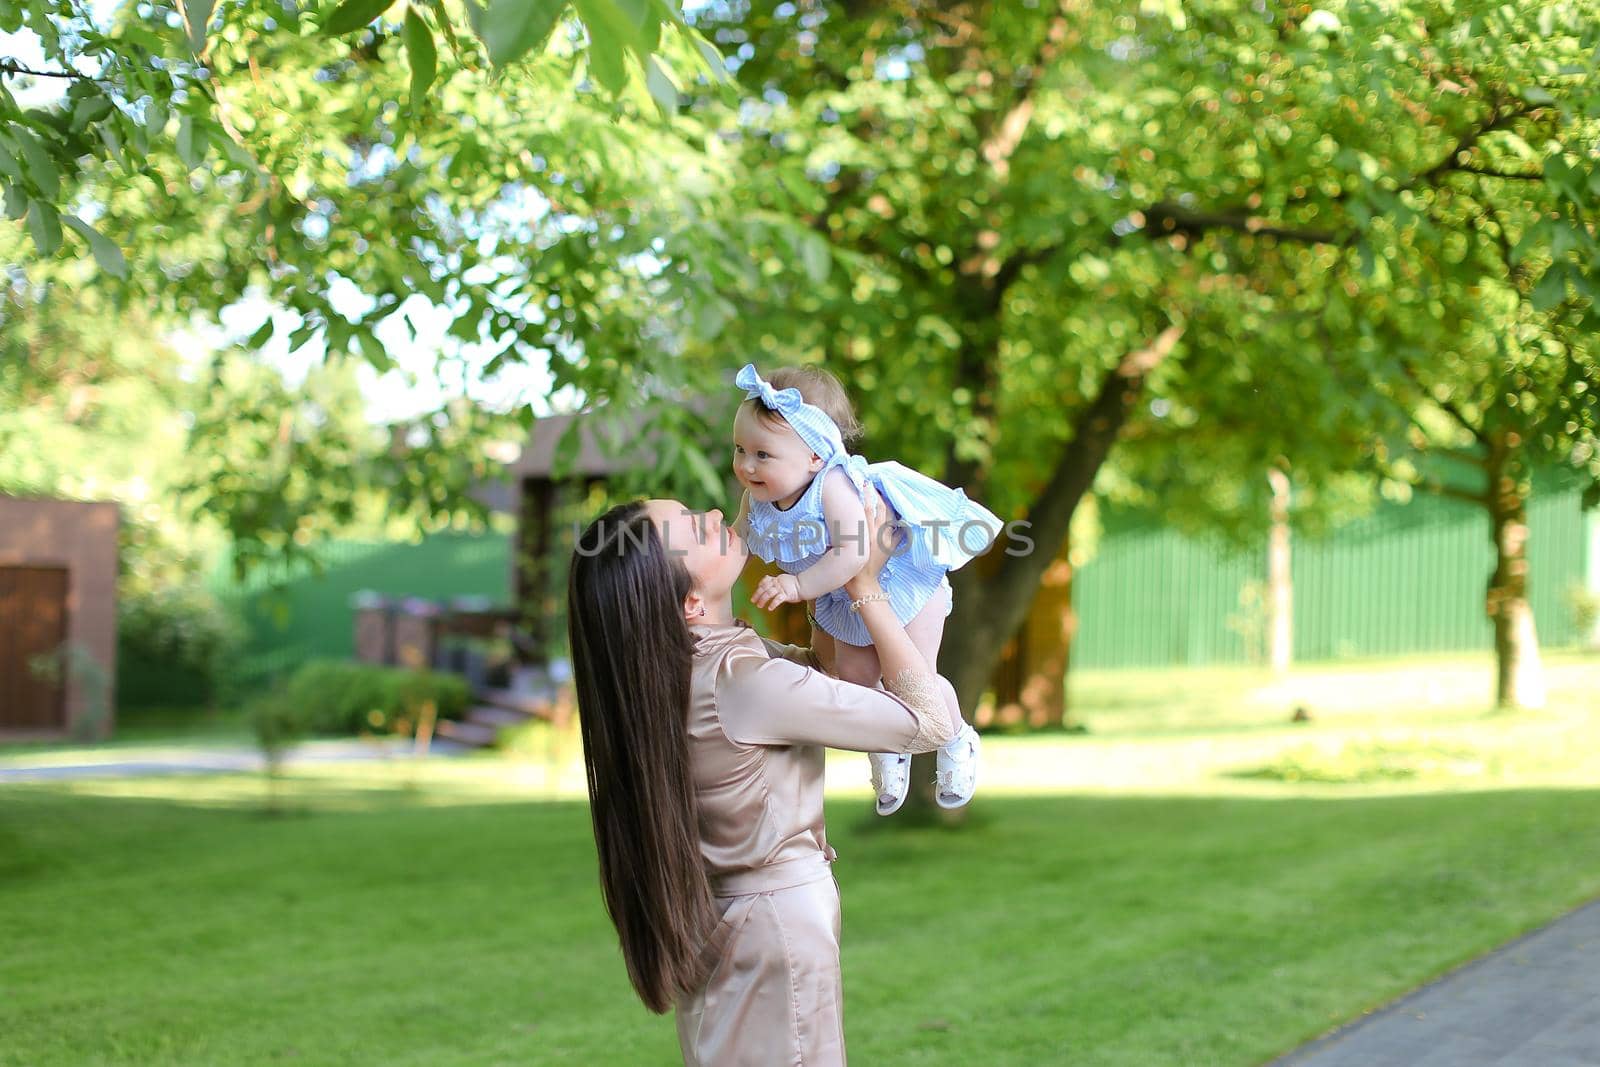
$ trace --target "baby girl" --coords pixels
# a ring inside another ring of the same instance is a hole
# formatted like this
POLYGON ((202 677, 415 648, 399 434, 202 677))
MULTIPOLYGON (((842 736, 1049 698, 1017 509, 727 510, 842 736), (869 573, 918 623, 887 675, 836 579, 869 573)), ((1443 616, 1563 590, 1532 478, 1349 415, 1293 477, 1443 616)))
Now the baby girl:
MULTIPOLYGON (((870 463, 845 448, 861 432, 842 386, 829 372, 814 368, 781 368, 763 381, 752 364, 743 367, 735 383, 747 393, 734 422, 733 470, 744 490, 736 526, 754 553, 786 573, 763 578, 751 600, 762 609, 808 600, 814 650, 838 677, 868 686, 880 683, 880 664, 858 610, 841 586, 864 564, 870 550, 866 503, 874 493, 907 536, 881 572, 880 585, 908 634, 933 671, 952 597, 946 574, 987 549, 1001 529, 1000 519, 965 495, 896 462, 870 463)), ((979 738, 962 719, 953 688, 941 677, 939 682, 959 735, 937 753, 936 800, 944 808, 960 807, 970 800, 976 785, 979 738)), ((903 805, 909 782, 910 755, 902 753, 870 754, 877 814, 890 815, 903 805)))

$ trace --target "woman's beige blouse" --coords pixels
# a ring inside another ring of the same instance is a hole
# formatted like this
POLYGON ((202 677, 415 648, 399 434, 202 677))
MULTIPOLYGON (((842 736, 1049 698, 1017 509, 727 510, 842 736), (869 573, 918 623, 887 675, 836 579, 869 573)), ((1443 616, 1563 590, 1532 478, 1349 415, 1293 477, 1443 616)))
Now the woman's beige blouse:
POLYGON ((921 720, 908 704, 887 692, 837 680, 821 672, 810 650, 764 640, 745 624, 696 627, 689 721, 691 758, 700 813, 702 851, 713 879, 817 852, 832 860, 823 825, 823 747, 865 751, 928 751, 936 744, 914 744, 924 732, 921 720))
POLYGON ((948 739, 953 729, 947 708, 922 674, 899 680, 910 704, 886 692, 836 680, 822 673, 808 650, 763 640, 743 624, 696 627, 689 716, 690 757, 699 812, 701 847, 721 918, 703 949, 704 985, 678 999, 675 1015, 680 1047, 687 1067, 842 1067, 846 1063, 839 950, 840 908, 823 821, 824 747, 878 751, 926 750, 948 739))

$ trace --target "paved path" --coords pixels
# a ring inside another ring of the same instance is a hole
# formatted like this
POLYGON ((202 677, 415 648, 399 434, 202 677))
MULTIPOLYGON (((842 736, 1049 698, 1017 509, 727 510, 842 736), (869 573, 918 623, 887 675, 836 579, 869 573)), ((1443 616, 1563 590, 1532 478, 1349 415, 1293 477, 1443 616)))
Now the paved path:
POLYGON ((1275 1062, 1285 1067, 1600 1067, 1600 901, 1595 901, 1449 974, 1390 1005, 1275 1062))
MULTIPOLYGON (((0 783, 143 775, 219 773, 262 770, 263 761, 258 749, 243 745, 194 748, 170 746, 130 749, 125 759, 117 759, 114 748, 97 752, 92 759, 66 757, 59 760, 19 755, 0 762, 0 783)), ((379 759, 409 755, 411 741, 309 741, 292 750, 286 762, 290 764, 379 759)), ((468 748, 440 737, 431 743, 430 756, 454 755, 468 748)))

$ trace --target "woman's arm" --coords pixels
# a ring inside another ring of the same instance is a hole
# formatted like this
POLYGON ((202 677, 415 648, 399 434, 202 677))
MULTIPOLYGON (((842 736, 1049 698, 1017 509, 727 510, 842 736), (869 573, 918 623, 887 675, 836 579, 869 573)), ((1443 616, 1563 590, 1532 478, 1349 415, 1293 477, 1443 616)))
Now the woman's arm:
POLYGON ((747 652, 730 656, 716 685, 715 698, 722 729, 733 742, 751 745, 817 745, 857 751, 932 751, 953 737, 951 718, 934 691, 934 710, 925 713, 920 702, 891 692, 843 681, 783 657, 768 658, 765 648, 751 647, 747 652))
POLYGON ((872 639, 878 656, 884 688, 903 699, 918 716, 918 732, 913 745, 898 751, 926 751, 944 744, 956 735, 947 703, 936 685, 934 670, 916 647, 894 613, 877 579, 886 560, 903 542, 903 533, 887 521, 887 514, 876 508, 867 525, 873 529, 868 562, 844 586, 872 639))

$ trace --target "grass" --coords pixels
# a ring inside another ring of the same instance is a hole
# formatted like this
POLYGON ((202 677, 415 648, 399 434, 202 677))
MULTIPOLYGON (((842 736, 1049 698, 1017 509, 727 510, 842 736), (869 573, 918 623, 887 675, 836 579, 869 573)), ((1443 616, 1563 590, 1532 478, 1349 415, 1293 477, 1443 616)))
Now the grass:
MULTIPOLYGON (((829 825, 845 907, 846 1026, 853 1060, 877 1064, 1257 1064, 1600 893, 1600 658, 1550 656, 1551 703, 1539 712, 1488 714, 1488 671, 1480 662, 1434 659, 1305 668, 1280 681, 1246 670, 1112 672, 1074 676, 1073 705, 1090 734, 987 738, 984 788, 959 834, 866 817, 865 758, 831 753, 829 825), (1308 706, 1311 723, 1288 722, 1294 706, 1308 706)), ((631 995, 599 900, 576 738, 538 726, 496 758, 297 765, 286 783, 294 814, 263 817, 261 779, 248 775, 91 779, 0 787, 0 1065, 675 1063, 672 1022, 648 1015, 631 995)))
MULTIPOLYGON (((1000 797, 984 800, 961 835, 864 822, 858 801, 836 801, 829 813, 845 904, 846 1022, 853 1058, 872 1064, 1254 1064, 1600 892, 1600 792, 1547 790, 1344 799, 1207 797, 1000 797)), ((375 790, 329 778, 295 779, 299 815, 267 819, 250 806, 209 795, 205 780, 183 779, 164 800, 72 795, 55 788, 9 786, 0 816, 0 959, 0 1064, 417 1064, 670 1063, 676 1052, 670 1021, 649 1016, 631 996, 599 901, 586 811, 577 802, 479 802, 429 791, 375 790)))
POLYGON ((240 709, 226 708, 213 711, 196 708, 144 708, 118 711, 113 737, 99 742, 15 741, 0 742, 0 757, 78 752, 84 753, 114 751, 128 748, 179 743, 232 744, 253 744, 253 737, 240 709))

